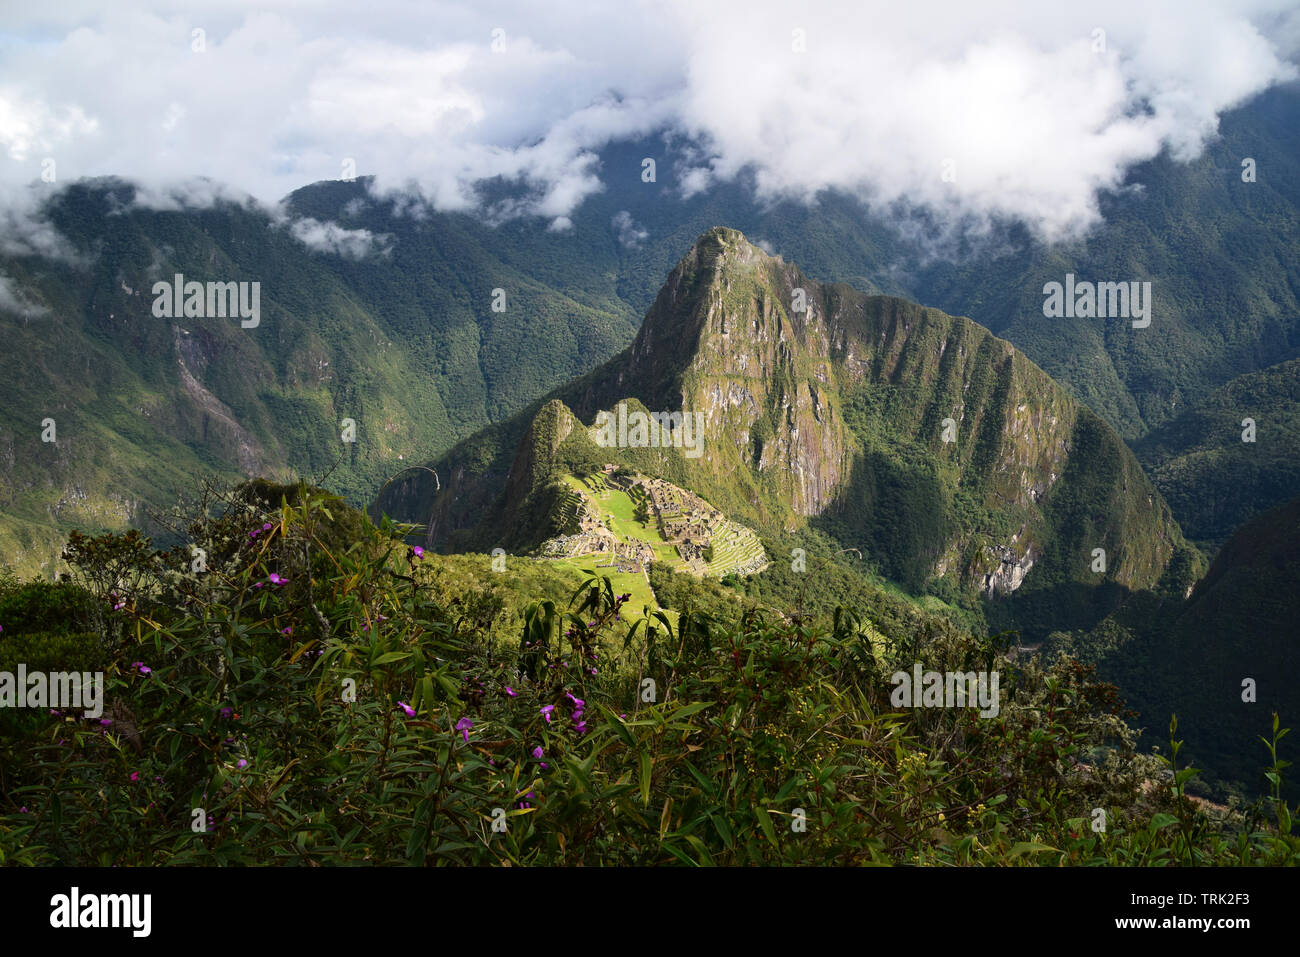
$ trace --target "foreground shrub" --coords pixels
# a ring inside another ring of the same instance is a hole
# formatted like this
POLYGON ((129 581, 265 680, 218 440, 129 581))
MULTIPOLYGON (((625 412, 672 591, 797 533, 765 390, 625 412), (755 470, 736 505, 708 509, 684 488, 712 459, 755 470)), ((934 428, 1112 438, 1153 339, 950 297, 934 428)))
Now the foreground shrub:
MULTIPOLYGON (((12 863, 109 865, 184 864, 1199 864, 1295 862, 1297 847, 1275 757, 1275 795, 1249 813, 1219 813, 1187 798, 1188 769, 1137 754, 1115 691, 1074 662, 1013 661, 1004 636, 982 639, 939 625, 899 642, 845 611, 828 628, 751 609, 734 620, 715 620, 684 607, 676 623, 663 614, 632 619, 607 580, 593 574, 565 603, 548 597, 523 608, 517 643, 494 641, 485 603, 467 596, 452 609, 429 566, 439 560, 402 544, 402 528, 374 525, 318 489, 260 485, 204 502, 182 548, 157 553, 140 539, 75 539, 68 556, 104 619, 94 634, 108 682, 105 718, 91 721, 74 713, 30 714, 31 732, 7 745, 0 788, 0 856, 12 863), (917 662, 932 670, 998 670, 1002 694, 998 714, 981 718, 973 708, 895 708, 888 676, 917 662)), ((69 634, 68 662, 89 644, 69 634)))

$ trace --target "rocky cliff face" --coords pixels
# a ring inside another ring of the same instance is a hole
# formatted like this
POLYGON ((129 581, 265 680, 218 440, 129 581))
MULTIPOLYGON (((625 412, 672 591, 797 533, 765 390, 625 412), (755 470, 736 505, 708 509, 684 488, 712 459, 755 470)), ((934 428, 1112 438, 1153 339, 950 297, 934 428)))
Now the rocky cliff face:
POLYGON ((750 468, 769 492, 780 495, 789 509, 798 516, 817 515, 829 506, 849 471, 851 440, 837 405, 837 384, 827 326, 817 306, 796 310, 788 297, 796 273, 750 244, 736 231, 719 229, 708 232, 674 271, 631 348, 627 363, 629 379, 676 384, 675 390, 662 390, 658 398, 671 407, 704 414, 707 442, 706 457, 720 475, 737 466, 750 468))
MULTIPOLYGON (((486 518, 500 536, 512 523, 502 516, 545 507, 538 495, 558 462, 623 462, 693 489, 754 526, 793 535, 807 523, 824 529, 847 547, 861 547, 890 575, 916 588, 942 578, 989 597, 1010 595, 1035 580, 1153 588, 1184 541, 1167 508, 1116 435, 1013 347, 972 322, 894 298, 866 295, 845 285, 823 285, 752 245, 735 230, 716 228, 703 235, 671 272, 630 349, 495 433, 498 450, 476 474, 502 494, 459 523, 471 528, 486 518), (628 401, 638 410, 703 416, 703 448, 696 458, 675 448, 596 448, 596 416, 628 401), (1094 548, 1107 554, 1106 572, 1091 570, 1094 548)), ((453 451, 452 458, 484 460, 482 438, 453 451)))

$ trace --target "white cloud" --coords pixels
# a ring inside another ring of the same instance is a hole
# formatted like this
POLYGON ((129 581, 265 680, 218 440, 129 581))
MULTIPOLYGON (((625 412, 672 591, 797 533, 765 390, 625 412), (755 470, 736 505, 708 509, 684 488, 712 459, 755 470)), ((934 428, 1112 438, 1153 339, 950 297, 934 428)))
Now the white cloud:
POLYGON ((604 188, 595 152, 606 143, 662 130, 690 138, 700 149, 698 161, 676 186, 687 194, 751 168, 763 197, 809 197, 830 186, 876 201, 931 211, 941 223, 979 229, 1000 217, 1020 217, 1046 238, 1073 236, 1098 221, 1097 193, 1121 185, 1128 169, 1168 148, 1177 158, 1193 157, 1214 134, 1222 112, 1289 76, 1300 41, 1300 21, 1293 0, 1228 0, 1213 4, 1103 0, 1074 8, 1035 1, 789 4, 787 0, 636 2, 595 11, 584 2, 469 4, 234 2, 217 7, 189 0, 125 0, 115 4, 69 1, 8 9, 0 49, 0 202, 40 176, 42 158, 56 158, 61 183, 85 176, 121 175, 145 185, 142 201, 161 204, 250 196, 269 206, 307 182, 338 177, 349 157, 382 195, 412 194, 404 208, 475 209, 480 182, 499 176, 525 185, 525 197, 484 211, 491 220, 537 214, 558 228, 586 197, 604 188), (792 49, 795 29, 804 30, 806 53, 792 49), (1105 51, 1093 52, 1095 28, 1105 30, 1105 51), (192 50, 193 30, 204 30, 204 53, 192 50))
POLYGON ((0 254, 15 256, 39 255, 73 264, 84 264, 84 260, 66 239, 43 214, 41 205, 56 192, 57 184, 35 183, 24 186, 10 186, 0 182, 0 254))
POLYGON ((1072 12, 1009 4, 905 4, 884 11, 864 6, 795 14, 783 3, 754 0, 749 16, 733 18, 711 4, 691 8, 690 76, 682 112, 685 126, 712 144, 708 175, 728 177, 750 164, 763 195, 809 198, 821 188, 839 187, 884 204, 900 203, 937 212, 942 220, 981 227, 997 216, 1022 218, 1049 239, 1074 235, 1098 220, 1097 191, 1118 187, 1131 165, 1152 158, 1167 145, 1178 159, 1194 156, 1215 132, 1219 113, 1295 72, 1251 22, 1250 13, 1266 4, 1221 4, 1214 8, 1175 4, 1093 3, 1072 12), (792 52, 794 27, 805 30, 807 53, 792 52), (1104 50, 1094 50, 1094 31, 1104 29, 1104 50), (741 60, 753 65, 747 72, 733 69, 741 60), (782 35, 773 24, 790 24, 782 35))
POLYGON ((630 213, 625 210, 620 210, 612 219, 612 225, 615 230, 618 242, 624 247, 630 249, 635 247, 649 236, 649 232, 638 225, 633 219, 630 213))
POLYGON ((289 223, 289 231, 292 236, 313 250, 339 255, 345 258, 362 259, 374 253, 382 255, 391 251, 390 237, 383 235, 377 235, 366 229, 347 229, 334 222, 322 222, 312 218, 302 218, 289 223))
POLYGON ((37 317, 49 312, 48 307, 34 301, 20 290, 16 288, 10 278, 0 273, 0 311, 12 313, 27 318, 37 317))

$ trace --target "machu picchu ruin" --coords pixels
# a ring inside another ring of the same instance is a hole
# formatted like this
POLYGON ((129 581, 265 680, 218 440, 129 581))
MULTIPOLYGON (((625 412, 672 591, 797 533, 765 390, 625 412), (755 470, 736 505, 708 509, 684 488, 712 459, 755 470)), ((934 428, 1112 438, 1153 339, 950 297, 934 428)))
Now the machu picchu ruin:
POLYGON ((557 508, 556 525, 565 532, 544 542, 538 550, 540 557, 556 559, 592 558, 596 567, 629 574, 644 574, 649 563, 660 560, 675 569, 699 576, 751 575, 761 571, 770 564, 760 540, 751 529, 734 522, 698 495, 660 479, 622 470, 609 463, 598 472, 583 477, 565 476, 566 489, 557 508))

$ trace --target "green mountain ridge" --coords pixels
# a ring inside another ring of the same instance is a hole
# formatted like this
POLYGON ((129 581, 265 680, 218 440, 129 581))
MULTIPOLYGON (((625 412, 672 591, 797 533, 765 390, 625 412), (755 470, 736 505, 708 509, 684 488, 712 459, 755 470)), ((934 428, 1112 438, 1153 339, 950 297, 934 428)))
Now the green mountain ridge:
MULTIPOLYGON (((1137 726, 1145 728, 1150 743, 1164 743, 1171 714, 1179 718, 1179 737, 1186 737, 1187 760, 1208 771, 1207 781, 1252 792, 1261 786, 1257 754, 1242 745, 1268 736, 1272 712, 1278 712, 1284 725, 1293 724, 1300 711, 1300 629, 1295 610, 1300 587, 1300 497, 1256 515, 1229 538, 1186 602, 1143 600, 1117 611, 1087 633, 1053 635, 1047 649, 1066 651, 1098 666, 1098 675, 1116 684, 1124 698, 1141 714, 1137 726), (1252 681, 1249 695, 1244 683, 1252 681)), ((1300 760, 1300 747, 1288 738, 1281 753, 1288 761, 1300 760)))
MULTIPOLYGON (((157 531, 150 515, 192 491, 199 477, 315 476, 360 505, 403 460, 446 445, 610 355, 631 336, 631 317, 610 276, 580 298, 532 278, 541 271, 521 253, 506 261, 487 228, 448 216, 436 234, 418 219, 399 220, 387 251, 360 261, 312 250, 262 209, 225 202, 204 210, 154 211, 132 207, 133 185, 107 179, 69 186, 47 205, 52 226, 74 243, 78 260, 4 256, 0 268, 36 306, 26 315, 0 313, 5 344, 0 389, 0 558, 19 571, 52 573, 68 530, 137 527, 157 531), (261 321, 245 329, 238 318, 160 317, 153 313, 153 284, 179 274, 194 282, 259 282, 261 321), (505 312, 493 312, 493 289, 506 289, 505 312), (55 420, 54 442, 41 441, 46 419, 55 420), (345 439, 346 418, 355 423, 355 442, 345 439)), ((335 184, 356 198, 365 185, 335 184)))
POLYGON ((1135 444, 1133 449, 1179 519, 1188 536, 1210 550, 1216 549, 1249 519, 1292 498, 1300 487, 1300 360, 1293 360, 1236 378, 1135 444))

